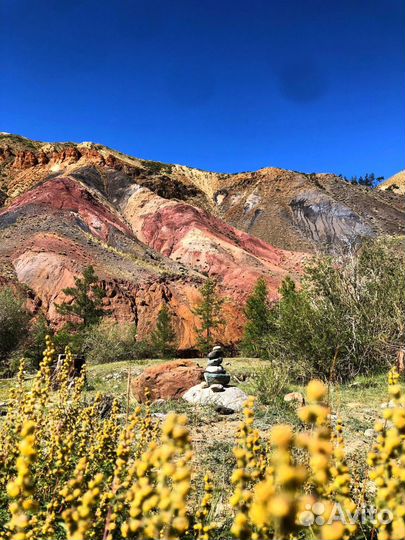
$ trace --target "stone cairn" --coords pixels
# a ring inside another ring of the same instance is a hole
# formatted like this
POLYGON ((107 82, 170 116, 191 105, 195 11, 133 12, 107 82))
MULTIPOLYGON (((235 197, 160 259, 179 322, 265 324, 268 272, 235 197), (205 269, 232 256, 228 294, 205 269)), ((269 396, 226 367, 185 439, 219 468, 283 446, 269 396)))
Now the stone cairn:
POLYGON ((207 356, 208 361, 206 369, 204 373, 204 378, 207 386, 212 388, 212 390, 219 391, 223 390, 225 386, 229 385, 230 379, 230 375, 226 371, 222 365, 223 359, 223 354, 221 346, 215 346, 212 350, 207 356))

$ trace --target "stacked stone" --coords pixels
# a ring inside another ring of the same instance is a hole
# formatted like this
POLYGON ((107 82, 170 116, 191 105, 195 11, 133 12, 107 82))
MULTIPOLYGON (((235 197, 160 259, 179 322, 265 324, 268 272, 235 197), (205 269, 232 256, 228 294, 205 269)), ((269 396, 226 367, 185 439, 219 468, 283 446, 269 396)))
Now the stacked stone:
POLYGON ((223 354, 221 346, 215 346, 209 354, 207 355, 208 361, 206 369, 204 373, 204 378, 208 386, 215 385, 227 386, 230 381, 230 375, 226 371, 222 365, 223 359, 223 354))

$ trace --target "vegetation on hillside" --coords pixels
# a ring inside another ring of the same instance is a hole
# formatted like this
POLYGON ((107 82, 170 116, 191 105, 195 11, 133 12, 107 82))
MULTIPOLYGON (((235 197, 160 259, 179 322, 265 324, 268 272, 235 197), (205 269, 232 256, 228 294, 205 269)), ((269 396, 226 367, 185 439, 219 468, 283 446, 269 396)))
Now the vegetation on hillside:
POLYGON ((24 305, 23 299, 19 297, 10 288, 0 289, 0 354, 1 370, 3 373, 13 368, 10 365, 10 354, 22 343, 28 332, 29 326, 29 316, 24 305))
POLYGON ((382 176, 376 177, 374 173, 373 172, 371 173, 365 173, 364 177, 362 175, 358 177, 357 176, 353 176, 349 178, 345 177, 343 177, 346 181, 351 183, 355 185, 360 185, 368 187, 375 187, 384 180, 384 176, 382 176))
POLYGON ((222 312, 222 307, 225 300, 218 295, 217 284, 213 278, 208 278, 200 289, 201 299, 199 303, 193 312, 200 320, 200 325, 196 328, 197 338, 197 346, 201 353, 205 354, 208 353, 214 344, 214 332, 220 328, 224 323, 222 312))
MULTIPOLYGON (((390 368, 404 343, 405 297, 405 250, 400 239, 378 239, 366 242, 357 252, 334 257, 321 256, 310 260, 299 287, 289 278, 285 279, 280 289, 281 301, 270 304, 267 297, 267 288, 264 280, 259 280, 244 309, 247 320, 240 349, 244 355, 272 360, 275 370, 288 369, 290 378, 299 382, 313 377, 339 381, 348 380, 357 375, 380 372, 390 368)), ((176 354, 177 340, 169 308, 164 305, 147 340, 139 340, 134 323, 117 323, 103 307, 104 290, 98 286, 99 278, 90 266, 80 278, 76 278, 76 286, 64 290, 68 297, 58 308, 70 321, 53 336, 58 353, 69 345, 74 353, 85 355, 92 364, 149 357, 170 357, 176 354)), ((3 375, 12 374, 17 368, 19 359, 23 354, 31 368, 37 369, 40 350, 45 335, 52 332, 44 316, 38 313, 32 321, 26 311, 23 299, 10 289, 0 291, 0 359, 3 375)), ((214 344, 224 323, 223 312, 224 299, 220 295, 215 280, 208 278, 201 288, 201 300, 193 311, 200 321, 196 328, 198 349, 205 355, 214 344)))
POLYGON ((175 356, 176 348, 176 333, 174 328, 171 314, 165 303, 161 309, 158 316, 155 329, 152 333, 151 338, 152 354, 158 358, 170 358, 175 356))
MULTIPOLYGON (((364 244, 356 254, 349 254, 337 258, 321 257, 308 263, 300 288, 288 277, 280 288, 281 300, 273 306, 268 317, 269 330, 260 342, 263 348, 262 356, 282 365, 298 377, 310 378, 314 376, 329 380, 346 380, 358 375, 386 370, 395 360, 397 353, 404 344, 405 318, 405 253, 401 240, 375 240, 364 244)), ((251 315, 248 319, 248 329, 253 320, 251 315)))
POLYGON ((84 269, 83 276, 75 278, 75 287, 69 287, 61 290, 70 300, 56 306, 59 313, 66 316, 74 318, 70 323, 76 326, 81 325, 85 327, 91 325, 98 323, 106 313, 103 307, 103 298, 105 298, 105 291, 97 285, 99 279, 92 266, 89 266, 84 269))

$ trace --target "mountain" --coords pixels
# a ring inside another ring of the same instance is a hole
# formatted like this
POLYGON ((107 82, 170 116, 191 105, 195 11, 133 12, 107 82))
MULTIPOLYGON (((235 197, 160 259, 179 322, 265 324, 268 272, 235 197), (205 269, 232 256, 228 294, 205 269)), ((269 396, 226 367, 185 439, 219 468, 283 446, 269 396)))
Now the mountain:
POLYGON ((219 338, 226 345, 235 343, 240 336, 243 324, 242 306, 258 277, 263 276, 267 280, 271 298, 276 299, 279 286, 286 275, 299 279, 304 259, 319 250, 334 251, 355 244, 365 237, 381 234, 404 234, 404 199, 392 193, 354 186, 333 175, 310 175, 271 168, 253 172, 227 175, 134 158, 101 145, 90 143, 44 143, 9 134, 0 134, 0 283, 25 285, 33 313, 42 310, 57 328, 63 323, 54 305, 64 300, 62 289, 73 284, 74 277, 90 264, 94 266, 107 293, 106 303, 116 319, 134 321, 142 338, 150 333, 162 304, 167 303, 173 315, 180 341, 180 348, 186 351, 194 347, 196 321, 192 311, 199 297, 198 289, 209 274, 219 280, 221 294, 227 298, 225 313, 227 322, 219 338))
POLYGON ((405 170, 402 170, 383 182, 377 188, 384 191, 390 191, 396 194, 405 195, 405 170))

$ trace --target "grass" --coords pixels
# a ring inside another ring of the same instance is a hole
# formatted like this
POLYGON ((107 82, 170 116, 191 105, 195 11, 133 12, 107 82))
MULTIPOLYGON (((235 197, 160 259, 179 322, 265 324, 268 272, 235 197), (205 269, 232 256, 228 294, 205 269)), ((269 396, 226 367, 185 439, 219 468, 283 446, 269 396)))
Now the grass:
MULTIPOLYGON (((156 402, 151 404, 151 412, 156 419, 163 420, 166 414, 172 411, 187 415, 193 444, 193 484, 196 488, 195 497, 199 500, 203 494, 203 479, 206 472, 210 471, 214 481, 213 505, 211 511, 213 519, 221 524, 215 536, 216 540, 224 540, 229 537, 231 514, 229 500, 232 490, 230 479, 235 462, 233 451, 237 431, 243 414, 239 413, 227 416, 218 415, 212 407, 196 406, 181 400, 156 402)), ((369 377, 360 377, 348 384, 331 387, 329 391, 329 399, 333 413, 339 415, 343 421, 348 464, 359 479, 365 476, 365 458, 374 438, 365 435, 365 430, 372 428, 375 420, 381 412, 381 403, 387 401, 387 375, 369 377)), ((128 373, 133 377, 137 376, 147 367, 164 362, 163 360, 146 359, 89 366, 86 393, 87 400, 91 401, 97 392, 117 397, 122 405, 123 421, 126 416, 128 373)), ((284 385, 278 390, 271 381, 270 399, 264 399, 265 403, 257 399, 255 409, 255 425, 266 440, 269 430, 274 424, 289 423, 299 430, 303 427, 296 415, 296 405, 284 401, 284 385)), ((225 367, 231 374, 234 382, 248 393, 255 393, 255 373, 262 368, 272 369, 270 363, 248 358, 227 358, 224 362, 225 367)), ((0 401, 4 400, 13 380, 0 381, 0 401)), ((305 388, 288 384, 288 389, 305 393, 305 388)), ((136 401, 130 398, 130 411, 136 406, 136 401)), ((195 359, 201 366, 205 364, 204 359, 195 359)), ((256 392, 260 396, 264 390, 263 384, 260 392, 256 392)), ((27 386, 32 382, 27 379, 27 386)))
MULTIPOLYGON (((356 453, 365 451, 373 440, 364 434, 366 430, 373 427, 375 419, 381 411, 381 403, 387 402, 387 376, 383 374, 370 377, 359 377, 350 383, 331 387, 329 396, 332 412, 341 417, 345 426, 344 431, 348 452, 356 453)), ((212 463, 214 469, 219 467, 221 471, 227 467, 226 462, 232 459, 230 448, 239 422, 241 418, 241 412, 228 417, 220 416, 210 407, 194 406, 182 400, 153 403, 151 407, 152 412, 159 418, 171 411, 187 414, 200 456, 212 463)), ((146 367, 164 362, 164 360, 147 359, 95 365, 89 367, 86 394, 90 400, 99 392, 117 397, 125 405, 127 398, 128 373, 131 369, 131 378, 137 377, 146 367)), ((256 409, 256 424, 259 430, 265 432, 275 423, 289 423, 299 428, 300 423, 296 415, 296 405, 284 402, 283 394, 277 395, 271 390, 271 398, 264 404, 257 400, 256 409)), ((230 373, 234 382, 248 394, 255 394, 255 386, 254 375, 257 369, 267 367, 271 369, 270 364, 256 359, 242 358, 226 358, 223 365, 230 373)), ((9 390, 13 383, 13 379, 0 381, 0 402, 7 401, 9 390)), ((293 391, 306 392, 303 387, 291 385, 288 390, 293 391)), ((131 409, 135 406, 136 402, 132 397, 130 403, 131 409)), ((195 359, 201 365, 205 364, 205 359, 195 359)), ((27 385, 31 384, 28 377, 27 385)))

